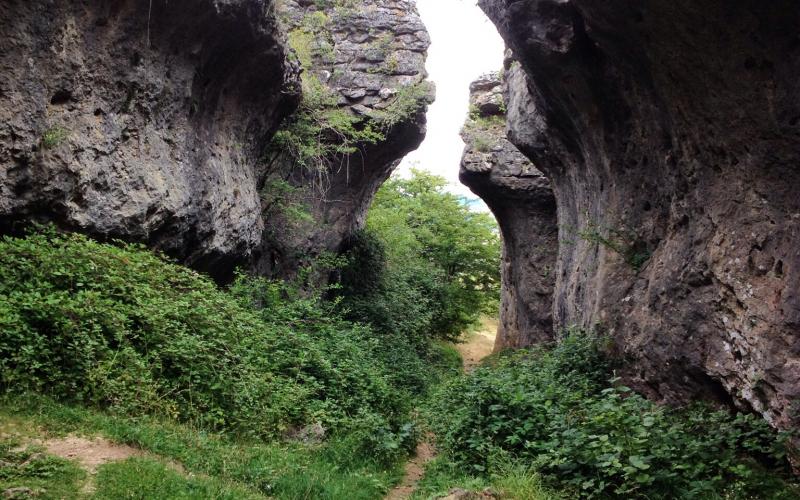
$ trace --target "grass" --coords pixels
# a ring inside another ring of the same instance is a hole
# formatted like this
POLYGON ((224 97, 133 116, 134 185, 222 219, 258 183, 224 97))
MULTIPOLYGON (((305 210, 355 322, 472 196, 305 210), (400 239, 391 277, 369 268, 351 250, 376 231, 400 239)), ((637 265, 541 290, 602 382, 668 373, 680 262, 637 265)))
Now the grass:
POLYGON ((447 457, 443 455, 428 463, 425 475, 420 483, 419 488, 411 498, 419 500, 432 500, 447 495, 449 491, 455 488, 476 492, 489 490, 498 499, 553 500, 569 498, 543 485, 541 476, 530 468, 520 464, 506 463, 490 476, 475 476, 464 473, 463 469, 448 461, 447 457))
POLYGON ((5 498, 62 498, 66 499, 79 498, 81 493, 81 488, 86 478, 86 473, 76 464, 67 460, 47 455, 42 448, 34 445, 27 445, 19 438, 6 436, 4 431, 0 438, 0 490, 5 498))
POLYGON ((42 135, 41 144, 44 149, 51 149, 57 146, 69 137, 69 132, 66 128, 55 126, 57 127, 52 127, 44 131, 42 135))
POLYGON ((263 498, 263 496, 233 485, 211 478, 190 476, 188 477, 155 460, 146 458, 131 458, 124 461, 106 464, 99 469, 96 480, 98 486, 92 498, 114 500, 123 498, 130 499, 221 499, 246 499, 263 498))
MULTIPOLYGON (((349 461, 347 445, 334 439, 328 445, 308 446, 297 443, 268 444, 236 441, 191 427, 149 417, 127 418, 58 403, 45 397, 30 396, 0 398, 0 452, 0 462, 16 464, 0 468, 0 492, 12 488, 28 488, 20 491, 20 495, 36 494, 38 498, 150 499, 245 499, 268 498, 305 499, 380 499, 400 477, 400 470, 382 471, 369 464, 349 461), (101 435, 115 442, 135 446, 153 455, 103 464, 92 478, 74 462, 44 454, 42 447, 28 446, 20 451, 9 451, 33 440, 62 436, 68 434, 94 436, 101 435), (94 485, 90 496, 86 485, 94 485)), ((542 485, 539 475, 521 466, 509 466, 487 478, 468 476, 441 457, 430 463, 419 489, 412 497, 418 499, 436 498, 456 487, 472 491, 490 490, 503 499, 549 500, 563 498, 542 485)), ((452 345, 440 344, 441 354, 454 364, 460 363, 460 357, 452 345)))
MULTIPOLYGON (((112 415, 55 402, 42 396, 26 395, 0 398, 0 421, 12 423, 3 425, 3 433, 13 432, 25 438, 74 434, 94 436, 101 435, 115 442, 131 445, 181 465, 185 470, 185 475, 152 458, 136 458, 103 466, 98 471, 96 497, 101 498, 261 498, 265 496, 284 499, 378 499, 401 477, 399 468, 384 470, 379 466, 355 459, 346 453, 346 445, 334 438, 324 445, 312 446, 294 442, 270 443, 238 441, 192 427, 149 417, 131 418, 112 415)), ((18 477, 13 486, 51 489, 53 483, 63 484, 63 492, 52 498, 72 498, 83 476, 80 469, 59 459, 52 459, 59 467, 50 480, 29 476, 18 477)), ((11 484, 7 481, 0 484, 7 487, 11 484)))

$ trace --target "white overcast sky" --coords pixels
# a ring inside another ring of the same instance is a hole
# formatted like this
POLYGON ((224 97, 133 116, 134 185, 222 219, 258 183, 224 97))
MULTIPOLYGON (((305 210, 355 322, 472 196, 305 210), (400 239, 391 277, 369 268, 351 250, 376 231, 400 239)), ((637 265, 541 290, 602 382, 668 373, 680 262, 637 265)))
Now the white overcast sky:
POLYGON ((475 198, 473 194, 458 181, 458 170, 464 145, 458 134, 468 111, 469 83, 485 72, 501 70, 504 50, 504 44, 494 26, 477 6, 475 0, 416 0, 418 11, 432 38, 426 65, 430 78, 437 86, 436 102, 429 108, 428 117, 427 136, 419 149, 409 154, 402 162, 398 170, 398 175, 407 175, 412 166, 430 171, 447 179, 453 192, 475 198))

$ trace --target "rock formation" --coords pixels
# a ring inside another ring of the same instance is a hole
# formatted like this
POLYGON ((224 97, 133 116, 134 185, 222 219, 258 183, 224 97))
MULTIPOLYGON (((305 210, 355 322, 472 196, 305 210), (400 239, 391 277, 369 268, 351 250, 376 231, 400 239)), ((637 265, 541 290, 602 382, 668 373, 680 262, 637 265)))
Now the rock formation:
POLYGON ((494 350, 523 347, 553 339, 552 298, 558 242, 555 199, 548 179, 506 139, 505 108, 502 82, 499 74, 489 74, 481 77, 470 85, 470 115, 462 131, 462 137, 466 143, 459 176, 461 181, 485 201, 499 222, 503 241, 501 301, 500 321, 494 350))
POLYGON ((756 411, 777 427, 800 425, 800 215, 800 34, 800 5, 791 0, 749 1, 600 2, 593 0, 479 0, 520 63, 510 70, 508 112, 511 139, 552 181, 557 201, 561 240, 553 315, 558 327, 574 324, 607 332, 614 340, 613 352, 624 360, 624 379, 652 397, 673 403, 704 396, 756 411))
POLYGON ((258 185, 264 174, 259 167, 264 150, 278 125, 298 104, 298 67, 289 61, 269 0, 217 0, 81 1, 9 0, 0 7, 0 233, 17 231, 30 220, 54 221, 62 228, 81 231, 100 237, 139 241, 163 250, 189 264, 217 275, 229 274, 234 265, 245 262, 261 242, 263 226, 258 185))
POLYGON ((262 256, 254 263, 260 274, 289 276, 306 260, 324 251, 336 252, 349 235, 363 226, 367 210, 376 191, 408 152, 418 147, 425 135, 425 111, 433 96, 433 86, 426 81, 425 60, 430 41, 412 0, 283 0, 278 12, 287 28, 289 40, 304 68, 303 81, 306 98, 298 114, 285 124, 286 141, 277 144, 264 194, 266 225, 262 256), (291 152, 291 142, 298 139, 305 143, 319 141, 316 151, 291 152), (316 128, 311 141, 301 139, 309 125, 316 128))
POLYGON ((32 220, 52 221, 64 229, 85 232, 101 239, 114 238, 144 243, 225 281, 237 265, 272 275, 291 275, 306 258, 327 250, 336 251, 344 238, 362 225, 370 199, 404 154, 418 146, 425 134, 424 110, 433 93, 425 81, 424 63, 429 39, 411 0, 227 0, 188 0, 54 2, 13 0, 0 6, 0 118, 0 233, 19 232, 32 220), (325 145, 318 166, 301 165, 274 136, 280 127, 285 136, 287 124, 308 118, 309 108, 333 125, 307 138, 304 149, 325 145))

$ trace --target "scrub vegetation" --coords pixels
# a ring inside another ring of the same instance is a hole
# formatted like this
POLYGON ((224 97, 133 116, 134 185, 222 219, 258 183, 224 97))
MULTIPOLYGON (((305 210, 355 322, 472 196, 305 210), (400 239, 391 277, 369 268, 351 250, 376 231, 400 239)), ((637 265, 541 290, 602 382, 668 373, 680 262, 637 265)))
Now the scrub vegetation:
POLYGON ((501 484, 530 477, 531 496, 518 498, 778 498, 797 498, 800 490, 793 482, 787 459, 789 434, 774 432, 762 418, 696 405, 672 410, 648 401, 620 383, 613 375, 613 366, 603 353, 601 339, 583 332, 567 332, 557 345, 501 355, 468 376, 446 382, 431 399, 425 413, 442 452, 423 485, 423 491, 434 492, 444 484, 501 484))
POLYGON ((95 482, 94 496, 110 498, 137 491, 165 498, 239 498, 241 494, 287 498, 378 498, 398 479, 399 469, 421 435, 414 410, 435 385, 460 373, 461 361, 454 348, 441 342, 478 319, 475 311, 496 300, 499 248, 489 219, 477 218, 441 189, 443 180, 419 175, 410 181, 391 182, 382 193, 374 214, 390 211, 391 203, 418 204, 402 234, 414 247, 397 248, 383 225, 358 235, 345 256, 326 256, 302 271, 295 281, 274 281, 242 274, 224 289, 211 280, 141 246, 117 242, 101 243, 79 234, 63 234, 50 227, 38 228, 25 237, 4 237, 0 242, 0 373, 3 419, 19 422, 12 431, 2 433, 5 453, 21 448, 41 462, 12 454, 3 459, 26 464, 3 476, 4 488, 70 488, 61 497, 79 496, 87 482, 95 482), (154 454, 102 466, 91 478, 70 463, 34 448, 44 436, 68 434, 100 435, 154 454), (389 319, 365 307, 370 295, 353 293, 357 262, 366 258, 382 259, 370 286, 376 303, 393 307, 389 319), (494 245, 471 262, 464 237, 471 227, 494 245), (417 197, 451 212, 449 221, 425 214, 417 197), (415 307, 403 315, 394 301, 407 296, 404 303, 415 307), (163 465, 170 460, 179 463, 185 472, 163 465))
POLYGON ((349 259, 342 273, 342 298, 351 318, 366 321, 382 332, 396 332, 422 346, 429 336, 451 341, 477 322, 481 314, 496 314, 498 309, 500 237, 496 224, 489 214, 470 211, 458 197, 445 191, 446 180, 422 171, 413 170, 409 179, 389 179, 378 192, 368 217, 366 230, 356 235, 350 242, 349 259))

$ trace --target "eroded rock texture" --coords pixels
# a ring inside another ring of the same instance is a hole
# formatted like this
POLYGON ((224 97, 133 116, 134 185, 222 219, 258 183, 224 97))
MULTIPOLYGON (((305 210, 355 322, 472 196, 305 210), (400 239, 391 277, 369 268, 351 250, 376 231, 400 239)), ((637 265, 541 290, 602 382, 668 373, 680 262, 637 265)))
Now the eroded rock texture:
POLYGON ((509 119, 512 141, 554 182, 561 235, 554 313, 557 325, 597 326, 613 335, 616 353, 625 359, 625 379, 653 397, 676 403, 698 395, 730 402, 757 411, 776 426, 797 426, 800 389, 800 177, 800 6, 796 1, 711 1, 479 0, 522 65, 510 75, 509 119))
POLYGON ((31 219, 55 221, 62 228, 81 231, 100 237, 140 241, 163 250, 196 267, 224 276, 237 263, 246 262, 262 237, 261 202, 257 187, 263 174, 258 167, 265 148, 278 124, 297 105, 297 66, 288 62, 268 0, 227 0, 79 1, 7 0, 0 8, 0 231, 13 231, 31 219))
MULTIPOLYGON (((417 148, 425 136, 425 112, 434 95, 433 85, 426 81, 425 61, 430 39, 412 0, 284 0, 278 12, 287 27, 290 41, 304 68, 304 85, 309 95, 323 93, 335 103, 333 107, 355 119, 354 128, 361 130, 369 127, 379 135, 374 141, 355 141, 349 145, 353 151, 345 154, 328 154, 304 166, 287 151, 279 151, 272 164, 271 176, 264 191, 265 211, 268 220, 261 258, 255 264, 260 273, 278 276, 291 275, 306 261, 324 251, 337 252, 347 237, 363 226, 368 208, 375 193, 407 153, 417 148), (284 181, 297 190, 289 196, 279 187, 284 181)), ((325 144, 342 144, 343 138, 338 131, 328 131, 318 139, 325 144)))
POLYGON ((506 139, 505 110, 502 81, 499 74, 487 74, 470 85, 470 115, 462 131, 462 137, 466 144, 459 174, 460 180, 485 201, 498 220, 503 240, 501 300, 500 320, 495 350, 524 347, 553 339, 552 298, 558 242, 555 199, 548 179, 512 144, 506 139))

